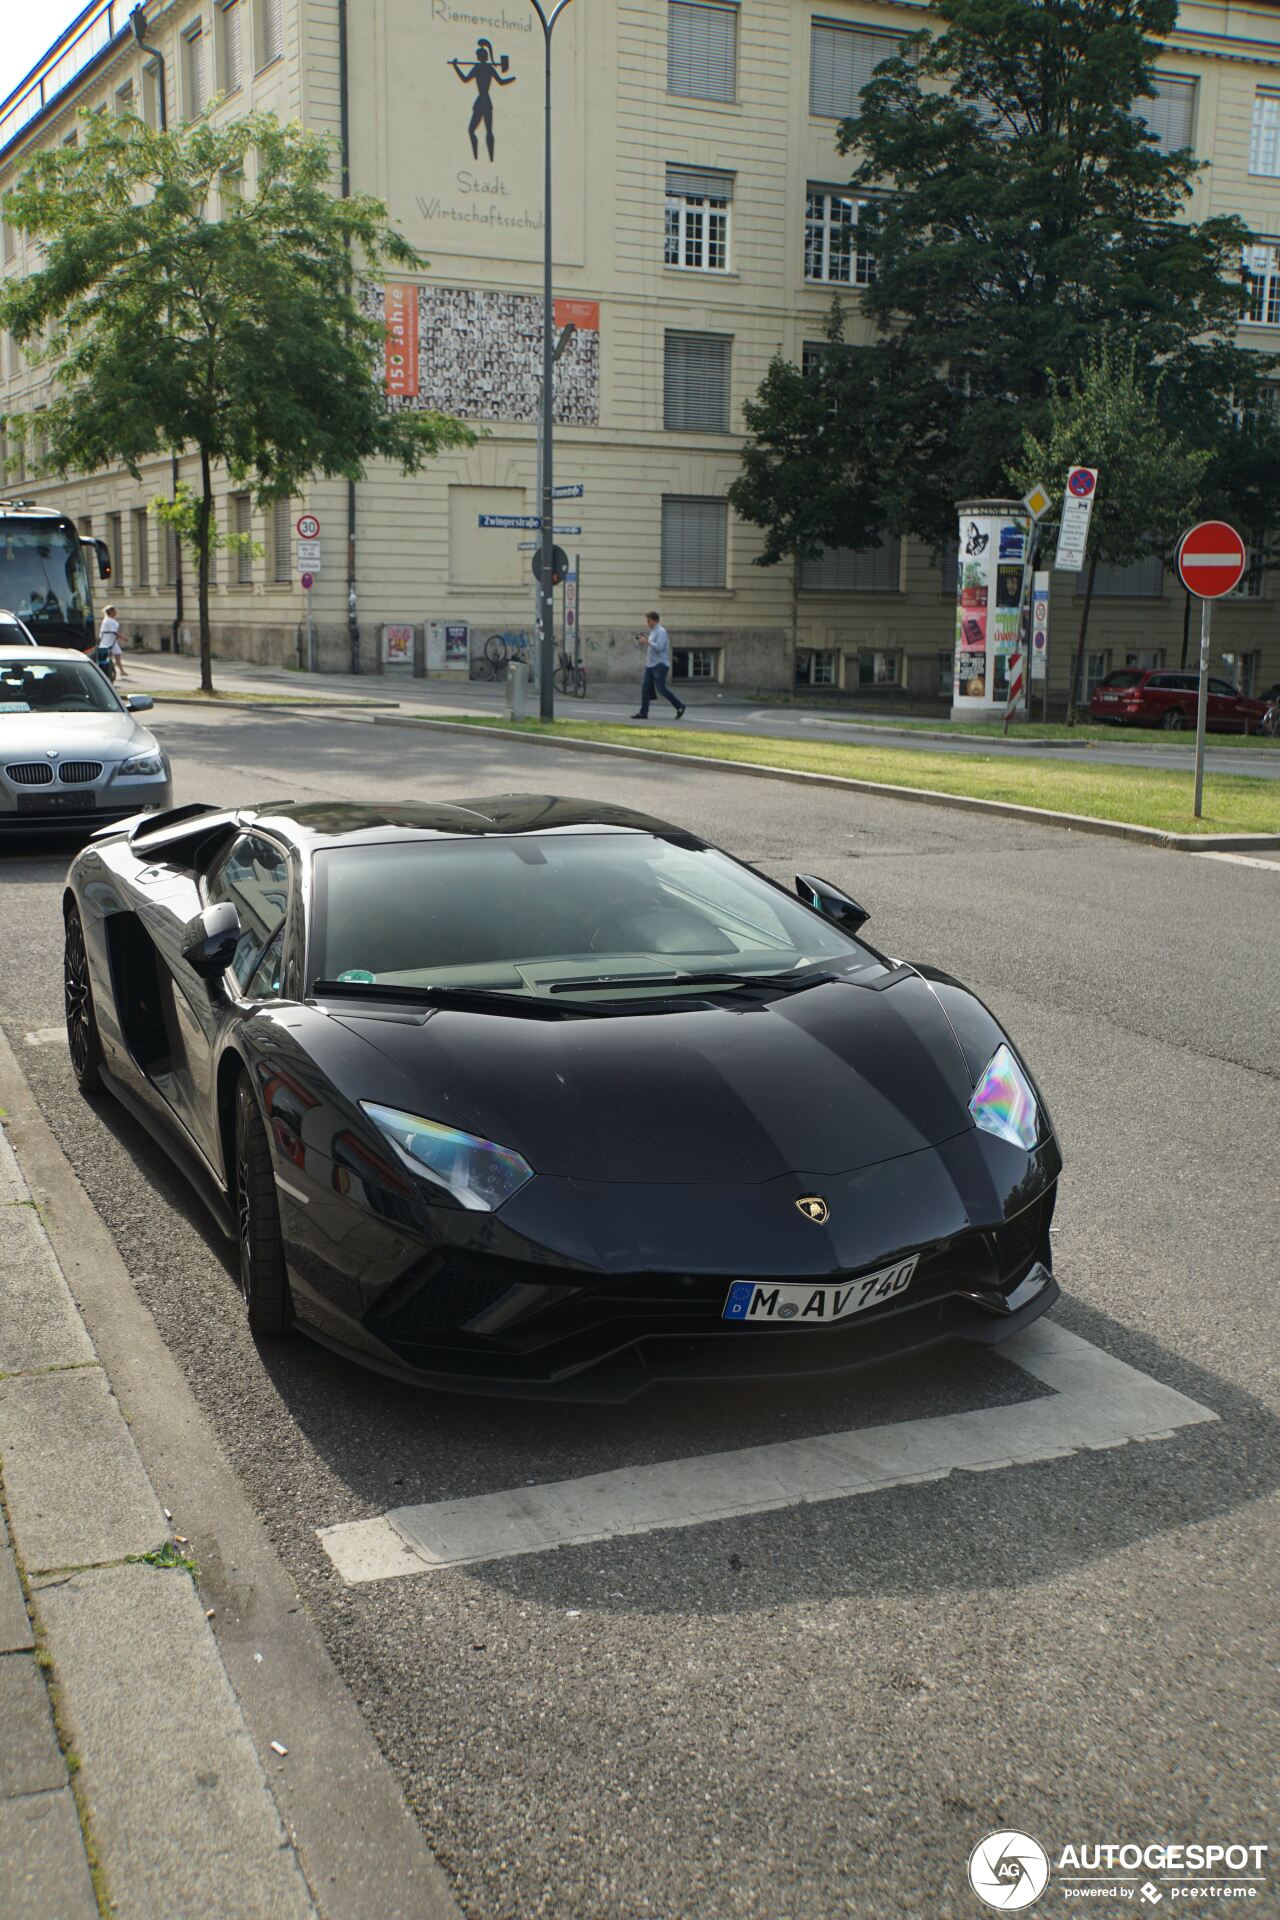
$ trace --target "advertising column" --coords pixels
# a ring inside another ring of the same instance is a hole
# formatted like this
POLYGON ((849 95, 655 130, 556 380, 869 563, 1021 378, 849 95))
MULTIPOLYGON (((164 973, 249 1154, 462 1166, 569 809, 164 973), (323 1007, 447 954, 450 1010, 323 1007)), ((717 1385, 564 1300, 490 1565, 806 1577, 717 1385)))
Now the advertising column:
POLYGON ((979 500, 960 504, 952 719, 1003 717, 1008 692, 1009 660, 1017 643, 1023 594, 1023 576, 1032 521, 1023 503, 1004 500, 979 500))

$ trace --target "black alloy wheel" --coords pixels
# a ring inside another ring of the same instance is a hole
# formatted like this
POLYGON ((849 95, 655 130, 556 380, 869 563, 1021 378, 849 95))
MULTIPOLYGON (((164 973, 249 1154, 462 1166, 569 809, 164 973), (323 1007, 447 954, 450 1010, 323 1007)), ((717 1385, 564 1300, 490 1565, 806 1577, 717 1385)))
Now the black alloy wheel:
POLYGON ((94 1007, 83 928, 78 908, 73 904, 67 910, 65 918, 64 956, 64 1001, 69 1053, 77 1084, 82 1094, 91 1095, 102 1091, 101 1065, 103 1057, 94 1007))
POLYGON ((1185 724, 1185 716, 1179 708, 1171 708, 1164 714, 1161 724, 1163 730, 1170 731, 1182 731, 1185 724))
POLYGON ((284 1254, 271 1151, 259 1109, 247 1079, 242 1077, 237 1087, 235 1126, 235 1191, 239 1280, 251 1331, 258 1337, 278 1337, 291 1331, 293 1310, 284 1254))

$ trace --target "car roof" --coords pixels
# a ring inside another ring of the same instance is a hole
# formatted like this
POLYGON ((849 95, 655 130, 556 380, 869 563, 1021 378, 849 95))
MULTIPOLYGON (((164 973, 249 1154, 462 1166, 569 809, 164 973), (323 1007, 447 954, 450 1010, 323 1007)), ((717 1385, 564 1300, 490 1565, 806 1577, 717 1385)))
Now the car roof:
POLYGON ((0 647, 0 665, 11 658, 13 662, 26 666, 36 663, 45 662, 51 664, 65 663, 70 660, 87 659, 76 647, 43 646, 20 643, 2 643, 0 647))
POLYGON ((321 802, 282 807, 278 801, 246 812, 241 818, 309 849, 397 840, 478 838, 580 832, 648 834, 700 844, 696 837, 666 821, 628 808, 547 794, 503 794, 453 802, 389 802, 383 805, 349 802, 321 802))

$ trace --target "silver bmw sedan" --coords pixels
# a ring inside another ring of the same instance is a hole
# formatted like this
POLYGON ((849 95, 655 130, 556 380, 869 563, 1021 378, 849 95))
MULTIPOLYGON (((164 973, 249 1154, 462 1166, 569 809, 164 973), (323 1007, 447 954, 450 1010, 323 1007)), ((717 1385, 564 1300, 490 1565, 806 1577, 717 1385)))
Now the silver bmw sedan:
POLYGON ((172 804, 172 779, 168 758, 152 734, 133 716, 152 707, 151 697, 141 694, 122 700, 91 660, 65 649, 0 644, 0 830, 74 829, 113 822, 149 808, 166 808, 172 804))

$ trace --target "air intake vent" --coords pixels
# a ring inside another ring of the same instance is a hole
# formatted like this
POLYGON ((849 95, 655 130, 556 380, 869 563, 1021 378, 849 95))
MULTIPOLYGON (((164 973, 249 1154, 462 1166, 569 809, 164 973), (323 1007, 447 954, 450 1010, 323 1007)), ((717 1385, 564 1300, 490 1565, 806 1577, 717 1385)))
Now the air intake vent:
POLYGON ((52 766, 46 763, 21 763, 7 766, 5 770, 8 777, 15 785, 33 787, 51 784, 54 776, 52 766))

